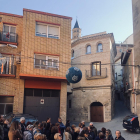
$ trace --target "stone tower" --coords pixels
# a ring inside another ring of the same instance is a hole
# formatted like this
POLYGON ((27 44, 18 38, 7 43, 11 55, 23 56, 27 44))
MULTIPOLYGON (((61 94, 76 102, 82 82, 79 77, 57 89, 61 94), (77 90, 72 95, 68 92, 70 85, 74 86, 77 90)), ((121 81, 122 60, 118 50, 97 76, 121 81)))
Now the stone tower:
POLYGON ((77 38, 81 37, 81 30, 79 26, 77 19, 74 27, 72 30, 72 39, 79 39, 77 38))

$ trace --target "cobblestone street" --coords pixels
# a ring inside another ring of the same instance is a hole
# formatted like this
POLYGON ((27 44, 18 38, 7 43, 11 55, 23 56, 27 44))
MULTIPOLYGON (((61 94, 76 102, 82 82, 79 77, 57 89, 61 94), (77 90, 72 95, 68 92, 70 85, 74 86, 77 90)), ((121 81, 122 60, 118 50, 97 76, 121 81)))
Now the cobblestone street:
MULTIPOLYGON (((132 113, 123 105, 123 102, 119 101, 117 101, 115 105, 115 115, 113 119, 112 120, 112 121, 104 123, 99 123, 95 122, 94 124, 97 129, 98 130, 99 130, 103 127, 107 128, 105 129, 110 129, 112 132, 114 138, 115 136, 115 132, 116 130, 120 130, 122 134, 122 135, 125 139, 126 140, 140 140, 140 134, 136 134, 132 132, 130 132, 123 128, 122 123, 124 117, 132 113)), ((87 127, 89 123, 86 123, 86 125, 87 127)), ((78 125, 78 123, 74 123, 77 125, 78 125)))

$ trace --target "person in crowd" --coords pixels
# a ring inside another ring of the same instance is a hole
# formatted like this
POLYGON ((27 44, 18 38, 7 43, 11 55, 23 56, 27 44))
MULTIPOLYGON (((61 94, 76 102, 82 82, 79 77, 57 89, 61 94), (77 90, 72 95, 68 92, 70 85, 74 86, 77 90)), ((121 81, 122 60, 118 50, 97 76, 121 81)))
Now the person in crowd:
POLYGON ((92 138, 92 140, 96 139, 95 138, 95 135, 93 131, 92 132, 90 125, 88 128, 89 134, 92 138))
POLYGON ((105 134, 104 136, 103 132, 99 134, 99 139, 102 140, 106 140, 105 138, 105 134))
POLYGON ((85 140, 93 140, 91 136, 89 135, 89 131, 88 130, 84 130, 83 129, 84 133, 85 140))
POLYGON ((23 140, 33 140, 33 125, 28 124, 30 125, 27 126, 27 131, 26 129, 23 133, 23 140))
POLYGON ((59 116, 58 121, 59 125, 60 123, 60 127, 62 138, 63 140, 63 135, 65 127, 63 123, 62 124, 62 120, 59 116))
POLYGON ((9 140, 8 136, 9 126, 8 128, 9 123, 6 119, 4 122, 3 128, 4 134, 4 139, 2 140, 9 140))
POLYGON ((31 125, 33 125, 32 122, 27 122, 26 126, 31 125))
POLYGON ((78 137, 80 132, 80 128, 79 127, 75 127, 74 131, 73 140, 77 140, 78 137))
POLYGON ((80 134, 81 137, 84 137, 84 134, 87 130, 88 132, 88 127, 83 127, 83 129, 80 134))
POLYGON ((54 136, 56 133, 60 133, 58 131, 58 127, 57 126, 53 126, 51 130, 51 133, 50 140, 54 140, 54 136))
POLYGON ((25 119, 26 118, 22 117, 20 118, 21 130, 23 135, 23 131, 24 132, 26 128, 25 123, 25 119))
POLYGON ((115 132, 116 136, 115 140, 126 140, 121 136, 121 132, 118 130, 115 132))
POLYGON ((81 121, 83 127, 85 127, 85 121, 81 121))
POLYGON ((0 140, 3 140, 4 138, 4 136, 3 125, 4 124, 0 123, 0 140))
POLYGON ((106 140, 114 140, 112 135, 111 130, 107 129, 106 132, 106 140))
POLYGON ((37 127, 36 131, 34 131, 33 135, 37 134, 35 133, 39 133, 43 134, 44 133, 43 130, 44 126, 43 128, 43 123, 39 123, 38 125, 38 129, 37 127))
POLYGON ((82 132, 83 128, 83 124, 81 123, 79 123, 80 133, 82 132))
POLYGON ((33 135, 34 135, 38 128, 39 122, 37 120, 33 125, 34 129, 33 127, 33 135))
POLYGON ((11 124, 10 129, 8 133, 9 140, 19 140, 23 138, 22 131, 21 130, 21 126, 19 122, 17 121, 15 121, 11 124))
POLYGON ((67 127, 65 131, 66 131, 65 134, 65 140, 72 140, 72 135, 71 134, 72 132, 71 127, 67 127))
POLYGON ((67 120, 66 124, 66 128, 69 127, 70 127, 70 120, 67 120))
POLYGON ((47 139, 49 139, 51 134, 51 118, 47 118, 45 130, 45 132, 47 139))
POLYGON ((2 125, 3 127, 4 121, 3 116, 1 114, 0 117, 0 125, 2 125))
POLYGON ((74 139, 74 131, 76 127, 76 125, 74 123, 71 127, 71 131, 72 139, 74 139))
POLYGON ((91 129, 91 131, 93 131, 96 138, 97 136, 97 130, 95 126, 94 126, 92 122, 91 121, 89 125, 91 129))
POLYGON ((40 133, 36 133, 34 136, 34 140, 47 140, 46 135, 40 133))
POLYGON ((54 140, 62 140, 62 135, 60 133, 56 133, 54 136, 54 140))
POLYGON ((105 136, 106 133, 106 128, 103 127, 101 130, 105 136))
POLYGON ((60 124, 58 123, 57 123, 54 125, 58 127, 58 132, 61 134, 60 124))
POLYGON ((102 134, 102 131, 100 130, 98 130, 97 135, 95 138, 95 140, 100 140, 99 136, 101 132, 102 134))

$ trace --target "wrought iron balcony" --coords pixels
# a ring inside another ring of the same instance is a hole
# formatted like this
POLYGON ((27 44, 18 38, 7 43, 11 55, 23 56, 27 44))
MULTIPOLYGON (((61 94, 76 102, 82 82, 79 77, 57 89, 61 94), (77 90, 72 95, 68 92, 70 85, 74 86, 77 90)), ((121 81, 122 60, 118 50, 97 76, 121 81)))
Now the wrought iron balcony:
POLYGON ((11 65, 7 63, 6 62, 3 66, 3 63, 0 67, 0 76, 11 76, 15 77, 16 73, 16 66, 15 65, 11 65))
POLYGON ((102 68, 102 70, 101 68, 99 72, 97 69, 90 70, 86 70, 86 78, 87 80, 98 79, 102 79, 107 77, 107 68, 102 68))
POLYGON ((10 32, 0 31, 0 41, 8 42, 17 43, 18 35, 15 33, 10 32))

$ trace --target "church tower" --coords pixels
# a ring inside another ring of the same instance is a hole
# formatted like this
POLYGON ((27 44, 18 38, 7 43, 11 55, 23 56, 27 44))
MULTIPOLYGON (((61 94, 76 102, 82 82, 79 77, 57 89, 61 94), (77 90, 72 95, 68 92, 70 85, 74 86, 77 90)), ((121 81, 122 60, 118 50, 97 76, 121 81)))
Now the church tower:
POLYGON ((72 30, 72 39, 79 39, 77 38, 81 37, 81 30, 79 26, 77 19, 74 27, 72 30))

